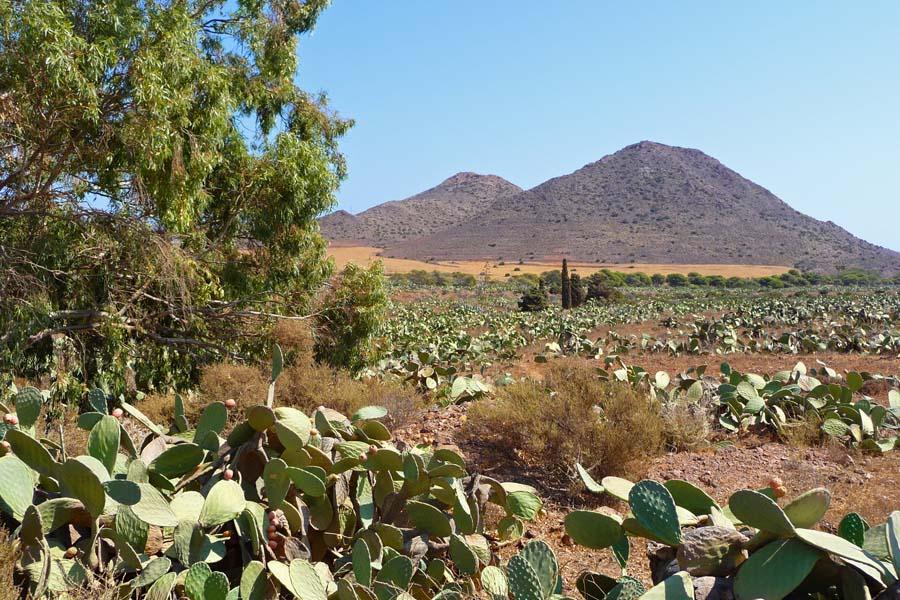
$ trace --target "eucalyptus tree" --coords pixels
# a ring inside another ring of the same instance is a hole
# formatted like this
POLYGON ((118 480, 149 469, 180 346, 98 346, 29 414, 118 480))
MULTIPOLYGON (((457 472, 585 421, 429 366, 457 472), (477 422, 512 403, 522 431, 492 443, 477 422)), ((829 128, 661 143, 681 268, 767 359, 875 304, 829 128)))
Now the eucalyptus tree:
POLYGON ((333 270, 314 218, 334 206, 334 194, 347 169, 336 142, 353 124, 330 110, 325 95, 309 93, 297 85, 298 44, 328 3, 323 0, 0 0, 0 356, 12 369, 58 367, 60 346, 84 358, 79 363, 85 377, 104 369, 119 372, 137 361, 153 365, 153 373, 189 370, 194 355, 247 356, 263 351, 268 322, 275 315, 302 315, 333 270))

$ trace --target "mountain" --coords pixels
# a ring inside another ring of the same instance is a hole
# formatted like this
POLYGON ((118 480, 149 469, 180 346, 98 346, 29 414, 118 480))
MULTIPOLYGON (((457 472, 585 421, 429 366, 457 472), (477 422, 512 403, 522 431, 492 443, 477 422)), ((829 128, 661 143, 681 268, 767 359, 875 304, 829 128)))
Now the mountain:
MULTIPOLYGON (((435 193, 449 182, 401 202, 408 211, 390 224, 389 214, 400 214, 394 202, 377 206, 358 216, 379 213, 379 244, 385 256, 422 259, 502 259, 508 261, 568 258, 579 261, 613 263, 733 264, 770 264, 827 272, 844 267, 860 267, 887 274, 900 273, 900 253, 861 240, 830 221, 822 222, 795 210, 766 189, 746 179, 699 150, 676 147, 645 141, 627 147, 567 175, 554 178, 529 190, 496 198, 493 202, 486 193, 479 211, 475 203, 467 204, 468 220, 460 221, 461 211, 455 211, 452 219, 444 218, 440 203, 450 195, 435 193), (419 212, 423 196, 430 201, 428 210, 442 216, 438 218, 419 212)), ((516 187, 498 178, 509 191, 516 187)))
POLYGON ((340 242, 383 247, 450 229, 485 210, 496 200, 523 191, 519 187, 498 176, 461 172, 447 179, 435 187, 405 199, 383 203, 356 215, 343 211, 337 211, 319 219, 320 228, 327 239, 340 242))

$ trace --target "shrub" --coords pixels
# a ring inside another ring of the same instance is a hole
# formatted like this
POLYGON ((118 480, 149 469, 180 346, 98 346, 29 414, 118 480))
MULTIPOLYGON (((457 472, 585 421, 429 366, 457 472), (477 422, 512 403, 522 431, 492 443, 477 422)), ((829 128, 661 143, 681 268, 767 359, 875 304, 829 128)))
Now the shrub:
POLYGON ((0 526, 0 600, 12 600, 20 597, 19 591, 14 581, 14 577, 15 567, 20 555, 19 549, 10 536, 8 531, 0 526))
POLYGON ((586 299, 598 301, 615 301, 621 299, 623 295, 617 288, 610 286, 606 280, 600 278, 589 281, 586 294, 586 299))
POLYGON ((666 283, 671 287, 682 287, 687 286, 689 282, 687 277, 683 274, 679 273, 672 273, 666 276, 666 283))
POLYGON ((707 446, 710 430, 710 414, 701 406, 697 404, 678 402, 673 402, 665 405, 661 411, 663 419, 663 429, 666 447, 674 451, 689 451, 707 446))
MULTIPOLYGON (((284 370, 279 381, 279 399, 282 404, 309 412, 324 405, 349 415, 363 406, 374 403, 389 409, 389 424, 393 427, 402 427, 414 417, 421 407, 421 399, 412 388, 399 382, 354 379, 348 372, 312 362, 299 362, 284 370)), ((200 401, 191 405, 202 406, 209 402, 235 399, 239 407, 252 405, 259 398, 265 396, 268 385, 268 373, 260 368, 228 363, 222 363, 206 367, 201 374, 199 390, 200 401)), ((149 416, 163 420, 171 411, 171 397, 159 396, 145 399, 138 407, 149 416)), ((189 415, 195 411, 188 409, 189 415)))
POLYGON ((537 312, 548 308, 549 304, 548 294, 542 284, 531 288, 520 298, 518 305, 520 311, 527 312, 537 312))
POLYGON ((573 273, 570 277, 570 289, 571 307, 577 307, 583 304, 585 300, 585 290, 583 281, 579 275, 573 273))
POLYGON ((318 360, 336 367, 344 367, 356 372, 371 360, 373 335, 381 323, 388 304, 381 263, 376 262, 367 268, 350 263, 337 279, 321 302, 323 308, 317 316, 315 355, 318 360))
POLYGON ((575 461, 595 468, 592 472, 603 475, 629 473, 638 462, 659 452, 663 445, 663 423, 655 404, 646 397, 626 384, 599 381, 590 367, 573 361, 560 361, 552 365, 543 382, 532 379, 523 380, 500 389, 496 397, 475 402, 469 410, 469 431, 465 434, 508 452, 517 451, 528 464, 546 469, 549 475, 560 475, 575 461))

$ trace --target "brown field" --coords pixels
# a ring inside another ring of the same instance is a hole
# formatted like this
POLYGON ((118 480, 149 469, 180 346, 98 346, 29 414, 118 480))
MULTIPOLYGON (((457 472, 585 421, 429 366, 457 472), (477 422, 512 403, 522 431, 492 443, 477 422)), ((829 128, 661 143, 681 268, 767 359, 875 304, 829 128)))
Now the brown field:
MULTIPOLYGON (((338 246, 331 244, 328 252, 334 259, 338 268, 343 268, 347 263, 367 264, 376 259, 382 260, 386 273, 405 273, 415 270, 437 271, 446 273, 459 272, 478 276, 483 273, 494 279, 500 279, 506 276, 530 273, 537 274, 560 267, 558 262, 537 262, 520 264, 514 263, 499 264, 495 261, 438 261, 430 262, 415 260, 383 257, 379 256, 381 249, 367 246, 338 246)), ((595 263, 582 263, 573 261, 569 263, 572 271, 587 275, 602 269, 625 272, 634 271, 649 274, 659 273, 663 274, 696 272, 702 275, 713 275, 745 277, 760 277, 780 274, 788 271, 790 267, 766 265, 696 264, 595 263)))

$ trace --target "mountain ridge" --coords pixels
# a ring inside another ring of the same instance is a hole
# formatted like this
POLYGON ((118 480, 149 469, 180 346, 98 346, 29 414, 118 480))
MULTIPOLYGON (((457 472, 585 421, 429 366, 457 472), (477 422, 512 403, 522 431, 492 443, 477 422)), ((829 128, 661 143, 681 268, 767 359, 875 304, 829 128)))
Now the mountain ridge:
MULTIPOLYGON (((381 218, 402 219, 414 233, 403 237, 382 235, 371 245, 382 247, 384 256, 414 259, 535 261, 565 257, 582 262, 700 264, 772 264, 826 272, 855 267, 891 274, 900 273, 900 253, 861 240, 830 221, 820 221, 795 210, 768 190, 700 151, 642 140, 569 173, 548 180, 528 190, 513 191, 509 186, 490 200, 485 193, 478 203, 471 203, 468 217, 420 226, 415 223, 429 219, 420 202, 410 201, 441 187, 445 182, 405 201, 402 215, 393 203, 379 205, 355 217, 381 211, 381 218)), ((349 241, 333 228, 322 228, 332 241, 349 241)))
POLYGON ((323 235, 329 239, 380 246, 430 234, 472 217, 486 208, 489 204, 505 195, 521 192, 521 188, 496 175, 484 175, 472 172, 459 172, 429 189, 404 199, 389 201, 372 207, 356 215, 340 210, 320 218, 319 222, 323 235))

